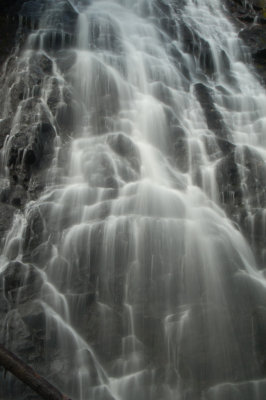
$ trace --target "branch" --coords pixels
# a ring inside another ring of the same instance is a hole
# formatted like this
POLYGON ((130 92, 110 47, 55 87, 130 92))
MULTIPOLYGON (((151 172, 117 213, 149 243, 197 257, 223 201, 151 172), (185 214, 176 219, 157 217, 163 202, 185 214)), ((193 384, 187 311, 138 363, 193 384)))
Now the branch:
POLYGON ((14 375, 24 383, 30 387, 37 393, 45 400, 71 400, 60 392, 44 378, 38 375, 33 369, 12 353, 6 349, 4 346, 0 344, 0 363, 3 367, 14 375))

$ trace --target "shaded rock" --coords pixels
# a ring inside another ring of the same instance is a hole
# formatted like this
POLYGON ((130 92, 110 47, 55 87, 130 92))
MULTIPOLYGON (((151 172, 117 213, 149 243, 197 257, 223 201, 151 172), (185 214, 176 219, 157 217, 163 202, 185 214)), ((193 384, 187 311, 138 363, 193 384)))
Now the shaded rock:
POLYGON ((45 220, 42 215, 45 209, 43 206, 43 210, 39 209, 39 207, 35 207, 35 208, 31 210, 28 216, 27 225, 25 233, 25 237, 23 243, 24 254, 30 253, 37 247, 45 240, 46 226, 45 220))
POLYGON ((47 100, 47 104, 51 111, 53 115, 55 115, 57 110, 58 104, 60 101, 60 97, 61 97, 59 85, 58 80, 55 78, 54 77, 51 81, 50 86, 50 92, 47 100))
POLYGON ((32 173, 30 181, 28 182, 27 191, 30 199, 35 200, 37 199, 47 184, 49 176, 48 172, 45 168, 40 170, 36 169, 32 173))
POLYGON ((183 41, 184 51, 191 54, 197 58, 200 68, 207 74, 213 74, 215 71, 215 64, 212 56, 212 52, 209 43, 202 38, 194 31, 192 32, 189 27, 182 23, 181 29, 181 33, 183 41))
POLYGON ((17 184, 17 175, 13 175, 11 179, 11 182, 14 181, 14 185, 11 185, 9 192, 8 201, 11 204, 16 207, 24 207, 28 199, 28 196, 27 191, 25 187, 19 184, 17 184))
POLYGON ((171 90, 162 82, 155 82, 153 83, 152 84, 152 90, 154 97, 155 97, 166 105, 171 107, 171 106, 173 103, 173 97, 171 93, 171 90))
POLYGON ((95 18, 95 15, 89 16, 89 30, 88 35, 89 41, 89 45, 92 49, 103 50, 108 50, 113 52, 117 54, 122 53, 123 49, 123 44, 121 39, 121 35, 120 28, 115 19, 113 19, 111 15, 106 14, 102 14, 101 18, 95 18))
POLYGON ((219 192, 220 200, 221 204, 223 204, 228 212, 232 211, 235 207, 241 206, 243 203, 243 196, 242 189, 241 180, 237 164, 235 160, 234 153, 231 153, 219 161, 216 167, 216 176, 217 184, 219 192))
POLYGON ((22 106, 22 116, 19 131, 13 134, 8 143, 8 154, 7 165, 10 171, 11 181, 15 184, 19 183, 26 187, 32 173, 33 168, 47 166, 51 160, 54 150, 53 142, 56 134, 53 125, 50 123, 49 118, 45 109, 33 99, 24 102, 22 106), (37 115, 39 122, 35 122, 37 115))
POLYGON ((76 126, 77 116, 76 111, 78 107, 76 107, 76 103, 72 101, 72 103, 65 104, 61 104, 57 106, 56 113, 56 121, 60 130, 62 138, 68 139, 67 138, 72 136, 76 126))
POLYGON ((134 143, 129 137, 122 133, 117 133, 119 134, 113 134, 107 137, 107 142, 112 149, 114 151, 118 154, 123 157, 131 164, 132 168, 136 170, 138 173, 140 170, 140 154, 138 149, 134 143))
POLYGON ((68 50, 68 51, 63 50, 56 52, 56 59, 57 65, 60 69, 62 73, 66 73, 72 68, 76 61, 77 55, 75 51, 68 50))
POLYGON ((11 124, 11 119, 9 118, 4 119, 0 120, 0 150, 3 146, 7 136, 10 134, 11 124))
POLYGON ((117 181, 113 162, 112 158, 106 153, 97 153, 93 155, 90 161, 86 162, 83 169, 83 173, 87 180, 90 186, 95 187, 113 188, 115 189, 119 187, 119 182, 117 181))
MULTIPOLYGON (((158 17, 160 25, 164 32, 165 32, 173 39, 177 39, 178 32, 176 20, 173 17, 173 15, 171 7, 169 3, 164 0, 157 0, 153 2, 153 10, 156 16, 158 17)), ((178 5, 181 7, 181 4, 178 5)))
POLYGON ((45 335, 46 322, 46 318, 44 310, 42 306, 36 302, 29 302, 19 306, 19 312, 22 320, 31 334, 40 334, 45 335))
POLYGON ((215 386, 206 391, 203 397, 203 400, 251 400, 249 399, 264 400, 266 393, 266 380, 250 381, 247 380, 239 383, 224 383, 215 386))
MULTIPOLYGON (((31 334, 28 328, 21 318, 20 314, 17 310, 11 309, 7 314, 5 318, 4 325, 5 325, 4 329, 8 330, 8 339, 6 344, 9 349, 19 356, 22 356, 25 360, 25 356, 30 358, 30 354, 33 354, 35 349, 31 339, 31 334)), ((6 391, 9 392, 9 390, 6 391)))
MULTIPOLYGON (((44 267, 51 257, 53 248, 52 244, 48 241, 49 242, 43 242, 32 251, 29 257, 29 260, 35 264, 41 267, 44 267)), ((27 258, 27 254, 23 259, 24 262, 27 258)))
POLYGON ((250 48, 253 54, 264 49, 266 44, 265 39, 266 41, 266 32, 264 27, 259 25, 252 25, 251 27, 247 27, 247 28, 240 31, 239 35, 250 48))
POLYGON ((266 207, 266 166, 263 158, 257 151, 253 149, 248 147, 244 147, 242 151, 240 150, 238 154, 238 162, 242 162, 245 169, 245 191, 246 199, 252 207, 256 208, 259 207, 266 207))
POLYGON ((40 1, 32 0, 24 0, 24 1, 19 11, 19 15, 23 16, 24 17, 33 18, 37 20, 39 20, 44 10, 45 0, 38 0, 40 1))
POLYGON ((21 303, 28 301, 38 295, 42 282, 41 276, 37 270, 31 265, 27 265, 17 261, 14 261, 9 263, 2 275, 4 286, 4 293, 10 304, 15 305, 18 300, 21 303))
POLYGON ((266 72, 264 56, 266 47, 265 13, 266 7, 264 0, 250 0, 246 1, 238 0, 227 0, 226 2, 230 17, 233 16, 233 21, 237 26, 239 30, 239 36, 250 49, 253 61, 259 75, 265 83, 266 81, 266 72))
MULTIPOLYGON (((258 361, 264 374, 265 374, 266 370, 266 344, 265 340, 266 334, 266 308, 264 307, 258 307, 254 310, 253 314, 254 330, 254 339, 256 352, 258 361)), ((265 391, 266 389, 266 384, 265 386, 265 391)), ((266 390, 265 393, 266 395, 266 390)))
POLYGON ((218 144, 225 155, 233 151, 235 146, 230 140, 230 133, 226 127, 223 120, 221 113, 217 109, 214 102, 211 89, 201 83, 197 83, 199 84, 195 84, 194 89, 197 97, 203 109, 207 124, 209 129, 213 131, 216 136, 218 144))
POLYGON ((24 98, 24 97, 26 90, 26 85, 25 81, 21 80, 18 80, 20 81, 14 83, 12 86, 10 90, 10 95, 9 93, 11 109, 14 113, 16 111, 19 104, 24 98))
POLYGON ((31 44, 33 50, 38 50, 40 49, 45 51, 48 53, 52 53, 62 49, 68 48, 72 46, 74 42, 74 37, 70 34, 63 31, 53 30, 48 30, 43 32, 39 31, 39 32, 34 39, 31 44))
POLYGON ((7 164, 8 167, 11 168, 15 167, 17 164, 21 164, 23 156, 24 150, 27 146, 28 142, 28 140, 26 132, 20 131, 13 135, 9 142, 9 148, 7 164))
POLYGON ((193 307, 189 317, 184 326, 180 345, 180 370, 184 380, 187 382, 194 382, 194 389, 200 390, 218 382, 236 382, 244 380, 248 377, 258 378, 262 375, 259 366, 253 355, 253 347, 252 340, 253 332, 250 320, 251 315, 247 308, 244 312, 240 308, 236 310, 232 309, 219 308, 219 310, 212 306, 204 305, 198 305, 193 307), (245 353, 241 352, 239 348, 245 348, 245 353))
POLYGON ((15 207, 12 206, 7 204, 1 203, 0 204, 0 240, 1 240, 6 232, 10 229, 13 219, 14 214, 16 210, 15 207))
POLYGON ((170 127, 170 134, 171 146, 176 164, 180 170, 180 171, 185 172, 189 171, 188 170, 189 165, 189 160, 188 147, 186 134, 184 130, 179 126, 178 125, 174 125, 170 127))
POLYGON ((42 70, 44 74, 48 75, 52 74, 53 70, 53 62, 48 56, 43 53, 37 53, 32 56, 30 60, 30 73, 32 73, 31 67, 33 68, 37 66, 42 70))

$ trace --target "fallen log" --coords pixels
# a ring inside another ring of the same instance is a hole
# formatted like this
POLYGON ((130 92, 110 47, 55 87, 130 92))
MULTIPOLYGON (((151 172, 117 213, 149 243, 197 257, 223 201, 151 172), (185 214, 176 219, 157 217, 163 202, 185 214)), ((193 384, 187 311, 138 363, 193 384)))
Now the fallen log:
POLYGON ((10 372, 14 375, 20 380, 28 386, 45 400, 72 400, 64 395, 55 387, 51 384, 44 378, 40 376, 28 365, 11 352, 7 350, 4 346, 0 344, 0 363, 6 370, 10 372))

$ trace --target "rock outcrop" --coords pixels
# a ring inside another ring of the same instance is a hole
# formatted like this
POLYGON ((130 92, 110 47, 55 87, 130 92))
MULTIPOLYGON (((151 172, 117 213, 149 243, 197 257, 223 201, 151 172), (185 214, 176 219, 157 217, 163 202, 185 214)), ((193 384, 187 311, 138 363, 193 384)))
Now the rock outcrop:
POLYGON ((266 0, 227 0, 226 3, 231 16, 231 17, 237 25, 239 29, 239 35, 250 49, 252 58, 258 74, 261 78, 264 84, 266 84, 266 0))

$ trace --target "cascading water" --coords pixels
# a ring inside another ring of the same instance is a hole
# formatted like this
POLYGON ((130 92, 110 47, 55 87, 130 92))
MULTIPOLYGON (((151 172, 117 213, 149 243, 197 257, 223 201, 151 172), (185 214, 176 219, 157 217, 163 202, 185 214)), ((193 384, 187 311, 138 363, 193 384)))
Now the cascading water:
MULTIPOLYGON (((30 34, 22 55, 8 61, 2 83, 4 95, 2 121, 12 120, 10 131, 1 153, 2 181, 6 180, 5 172, 9 167, 11 186, 27 186, 28 192, 33 194, 22 212, 16 214, 13 225, 2 244, 1 340, 75 400, 218 400, 233 399, 263 400, 266 389, 263 335, 266 331, 266 282, 263 275, 264 245, 258 250, 254 244, 257 225, 265 232, 265 198, 266 94, 247 65, 248 56, 218 0, 84 0, 75 2, 48 0, 39 27, 30 34), (236 222, 240 225, 256 254, 256 259, 236 222)), ((4 399, 21 397, 21 388, 10 376, 0 383, 4 399)))

